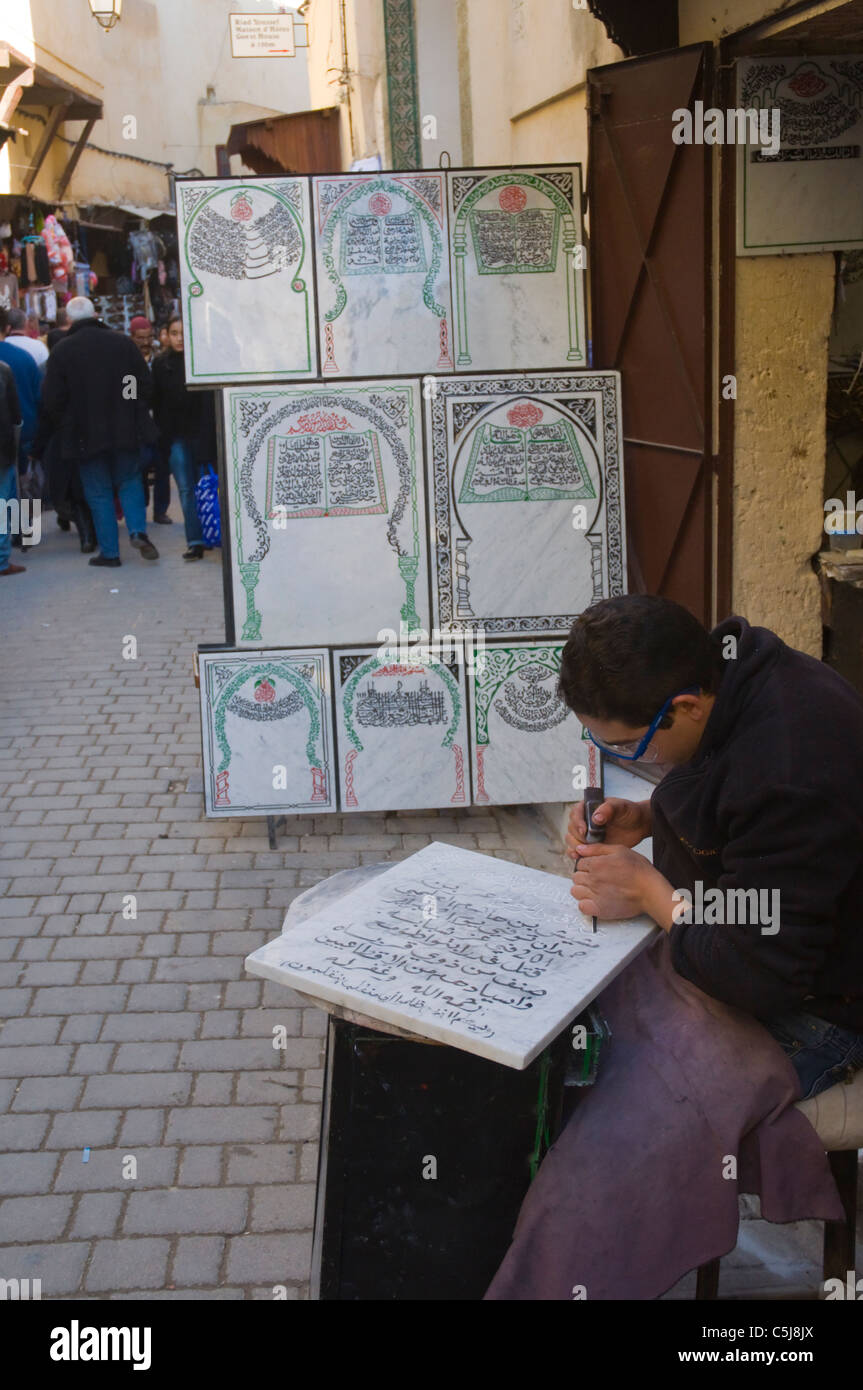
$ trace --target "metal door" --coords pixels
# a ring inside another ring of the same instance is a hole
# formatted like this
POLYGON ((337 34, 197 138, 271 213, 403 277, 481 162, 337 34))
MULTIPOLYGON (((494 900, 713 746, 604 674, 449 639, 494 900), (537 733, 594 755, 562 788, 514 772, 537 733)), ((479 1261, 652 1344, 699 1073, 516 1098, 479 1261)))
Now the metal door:
POLYGON ((588 73, 590 151, 589 196, 593 366, 621 370, 630 591, 665 595, 682 603, 709 625, 714 619, 714 475, 720 467, 712 452, 713 255, 711 146, 674 143, 672 113, 701 101, 710 106, 712 46, 700 45, 593 69, 588 73))

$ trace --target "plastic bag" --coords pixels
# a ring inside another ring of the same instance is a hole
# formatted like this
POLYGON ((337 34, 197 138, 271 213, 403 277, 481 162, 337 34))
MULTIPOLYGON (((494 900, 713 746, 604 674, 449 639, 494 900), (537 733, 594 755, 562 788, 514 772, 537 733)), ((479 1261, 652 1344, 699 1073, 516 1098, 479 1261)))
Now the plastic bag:
POLYGON ((221 546, 221 532, 217 474, 211 465, 207 465, 196 485, 195 492, 196 507, 201 525, 204 544, 212 547, 221 546))

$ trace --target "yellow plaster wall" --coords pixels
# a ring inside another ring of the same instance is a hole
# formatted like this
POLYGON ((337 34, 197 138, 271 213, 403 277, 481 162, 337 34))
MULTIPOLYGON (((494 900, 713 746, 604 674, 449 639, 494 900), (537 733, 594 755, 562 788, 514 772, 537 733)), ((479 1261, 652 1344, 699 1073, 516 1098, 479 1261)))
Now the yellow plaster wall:
POLYGON ((791 645, 820 657, 822 646, 818 582, 809 562, 819 548, 822 535, 827 351, 833 295, 834 259, 830 253, 737 259, 736 367, 733 608, 753 622, 772 628, 791 645))

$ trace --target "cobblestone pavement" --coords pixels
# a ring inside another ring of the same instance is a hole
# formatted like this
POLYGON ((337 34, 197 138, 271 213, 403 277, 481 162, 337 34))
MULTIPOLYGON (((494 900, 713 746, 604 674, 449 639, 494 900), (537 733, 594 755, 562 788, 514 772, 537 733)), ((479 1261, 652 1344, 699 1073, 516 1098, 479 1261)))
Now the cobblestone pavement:
POLYGON ((262 820, 204 820, 200 784, 200 727, 191 656, 198 643, 223 641, 221 571, 218 551, 196 565, 182 562, 182 526, 150 528, 162 560, 148 564, 121 541, 122 569, 93 569, 49 513, 40 547, 23 555, 27 574, 3 581, 0 603, 0 1019, 0 1278, 41 1278, 43 1298, 269 1298, 280 1284, 291 1298, 306 1297, 316 1172, 324 1017, 286 989, 244 975, 243 957, 279 931, 287 906, 302 889, 344 867, 402 857, 436 839, 546 867, 550 849, 541 832, 510 813, 470 812, 292 818, 271 853, 262 820), (285 1025, 287 1048, 273 1050, 273 1025, 285 1025), (137 638, 137 660, 123 659, 124 639, 137 638))

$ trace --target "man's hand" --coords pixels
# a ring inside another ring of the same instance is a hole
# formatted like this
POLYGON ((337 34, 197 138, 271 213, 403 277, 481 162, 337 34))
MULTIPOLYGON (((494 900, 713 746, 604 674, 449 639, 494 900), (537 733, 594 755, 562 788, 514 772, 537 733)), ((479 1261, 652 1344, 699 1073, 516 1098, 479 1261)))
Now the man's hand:
POLYGON ((666 931, 671 926, 673 905, 671 886, 659 871, 643 856, 624 846, 603 844, 585 844, 580 850, 573 879, 572 895, 577 899, 581 911, 587 916, 609 921, 623 920, 643 914, 649 915, 666 931))
MULTIPOLYGON (((595 824, 606 827, 605 844, 632 848, 652 833, 652 821, 650 801, 634 802, 620 798, 606 798, 597 808, 593 817, 595 824)), ((568 832, 565 838, 567 853, 575 859, 586 842, 587 826, 583 801, 573 805, 569 818, 568 832)))

